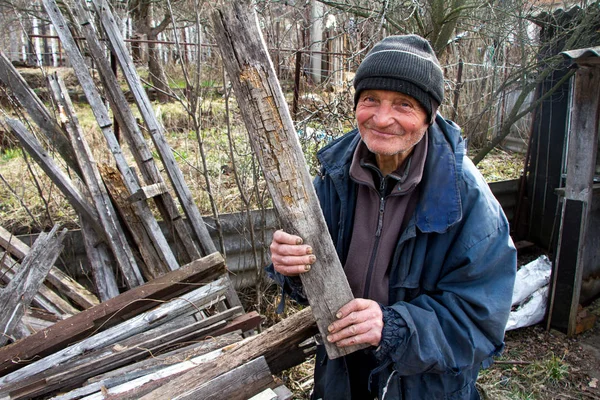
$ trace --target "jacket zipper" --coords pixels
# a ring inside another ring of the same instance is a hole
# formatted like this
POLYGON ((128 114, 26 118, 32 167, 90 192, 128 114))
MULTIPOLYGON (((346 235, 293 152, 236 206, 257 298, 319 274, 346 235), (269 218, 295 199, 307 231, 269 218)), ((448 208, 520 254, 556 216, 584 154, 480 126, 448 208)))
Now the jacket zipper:
POLYGON ((364 298, 368 299, 370 292, 370 288, 375 261, 377 255, 382 229, 384 213, 385 205, 385 193, 386 181, 384 177, 381 177, 381 181, 379 189, 380 199, 380 203, 378 217, 377 227, 375 235, 375 242, 369 263, 365 285, 364 290, 364 298))

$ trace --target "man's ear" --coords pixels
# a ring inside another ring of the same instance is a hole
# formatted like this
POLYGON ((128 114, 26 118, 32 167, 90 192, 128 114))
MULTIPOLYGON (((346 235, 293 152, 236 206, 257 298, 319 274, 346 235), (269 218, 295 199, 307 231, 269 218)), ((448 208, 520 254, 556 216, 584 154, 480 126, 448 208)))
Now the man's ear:
POLYGON ((432 98, 430 99, 431 103, 431 114, 430 118, 429 125, 433 125, 434 124, 438 108, 439 108, 439 103, 438 105, 437 101, 432 98))

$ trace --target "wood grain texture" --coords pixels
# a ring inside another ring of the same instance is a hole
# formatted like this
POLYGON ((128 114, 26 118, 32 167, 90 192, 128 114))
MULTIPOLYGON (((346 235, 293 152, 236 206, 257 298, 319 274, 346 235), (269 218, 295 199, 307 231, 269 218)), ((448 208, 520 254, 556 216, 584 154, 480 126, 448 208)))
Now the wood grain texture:
POLYGON ((143 312, 156 305, 156 300, 167 300, 186 292, 190 290, 190 285, 211 281, 225 272, 224 260, 218 252, 205 257, 164 275, 143 285, 130 290, 65 320, 60 321, 47 329, 39 332, 11 345, 0 348, 0 373, 5 374, 9 371, 13 371, 30 363, 40 357, 46 356, 67 346, 101 328, 107 328, 143 312))
POLYGON ((26 309, 30 304, 51 267, 58 257, 63 248, 62 242, 66 233, 66 229, 57 234, 58 226, 56 226, 48 233, 42 233, 9 284, 0 289, 0 331, 0 346, 7 342, 13 330, 19 323, 24 314, 26 309))
MULTIPOLYGON (((252 147, 258 157, 274 203, 285 231, 302 237, 306 243, 311 245, 317 261, 309 272, 300 275, 308 299, 316 319, 321 335, 326 337, 328 325, 332 323, 338 310, 351 300, 353 296, 331 238, 318 201, 286 102, 259 28, 256 13, 249 1, 232 1, 213 14, 213 23, 216 37, 220 47, 224 65, 231 80, 240 110, 251 140, 252 147)), ((327 352, 331 360, 367 346, 341 348, 325 342, 327 352)))
POLYGON ((141 398, 145 400, 173 398, 180 396, 185 397, 194 393, 195 389, 214 378, 236 367, 261 356, 265 356, 268 364, 273 356, 281 356, 280 350, 291 345, 297 345, 315 333, 315 321, 309 307, 272 326, 258 335, 249 337, 213 360, 206 363, 201 367, 197 367, 178 377, 172 379, 153 391, 141 398))

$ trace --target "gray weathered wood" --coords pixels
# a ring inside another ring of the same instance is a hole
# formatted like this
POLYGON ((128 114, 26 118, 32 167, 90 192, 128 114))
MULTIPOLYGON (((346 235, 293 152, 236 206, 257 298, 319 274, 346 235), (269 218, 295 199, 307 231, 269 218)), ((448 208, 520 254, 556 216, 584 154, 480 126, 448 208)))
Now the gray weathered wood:
POLYGON ((58 226, 55 226, 48 234, 44 234, 40 236, 34 245, 30 253, 24 260, 19 270, 8 285, 0 290, 0 308, 2 311, 0 314, 0 345, 5 344, 10 336, 13 328, 17 325, 34 297, 45 278, 50 268, 58 257, 63 248, 62 241, 66 232, 66 229, 57 235, 58 226))
POLYGON ((81 215, 79 217, 83 242, 85 249, 86 257, 89 263, 89 268, 92 272, 93 280, 95 287, 101 302, 104 302, 119 295, 120 292, 112 266, 115 263, 107 243, 101 240, 96 231, 93 230, 87 218, 81 215))
MULTIPOLYGON (((232 346, 222 349, 218 349, 209 353, 160 369, 160 370, 114 387, 110 389, 83 398, 82 400, 105 400, 105 394, 121 400, 130 400, 139 399, 142 395, 147 393, 154 388, 158 387, 167 382, 193 368, 203 368, 210 367, 212 361, 221 355, 232 346)), ((152 397, 151 393, 149 398, 156 399, 160 399, 160 397, 152 397)))
MULTIPOLYGON (((149 146, 143 135, 107 58, 105 45, 100 43, 86 5, 84 1, 75 1, 75 6, 74 14, 80 24, 81 31, 85 37, 89 52, 94 61, 96 67, 102 80, 106 96, 113 112, 129 145, 130 150, 147 185, 165 185, 163 178, 155 162, 149 146)), ((163 219, 169 226, 169 230, 177 235, 176 244, 180 244, 178 251, 187 254, 187 261, 198 259, 201 255, 193 240, 188 226, 181 217, 176 204, 170 193, 166 191, 153 199, 163 219)))
MULTIPOLYGON (((122 175, 130 194, 138 191, 140 187, 137 178, 127 162, 112 129, 112 120, 97 89, 86 64, 70 31, 67 23, 54 0, 44 0, 43 5, 54 26, 62 44, 63 48, 68 55, 73 70, 79 81, 101 130, 114 157, 117 167, 122 175)), ((146 202, 138 202, 133 204, 136 211, 150 236, 164 258, 172 271, 180 267, 150 210, 146 202)))
POLYGON ((599 136, 600 114, 600 65, 597 61, 590 63, 590 59, 575 60, 579 65, 574 76, 573 104, 570 115, 568 152, 567 157, 567 174, 565 182, 565 200, 563 204, 557 251, 553 268, 547 327, 566 328, 566 333, 571 336, 576 333, 579 303, 587 249, 588 222, 591 214, 593 195, 593 188, 599 136), (567 215, 569 207, 571 212, 567 215), (573 247, 578 247, 575 252, 573 247))
MULTIPOLYGON (((17 391, 19 396, 40 396, 62 387, 72 387, 80 384, 90 377, 103 372, 116 368, 144 357, 150 357, 168 345, 210 335, 226 324, 226 319, 231 318, 233 314, 241 310, 237 309, 218 314, 196 322, 192 316, 186 315, 148 330, 139 333, 110 345, 86 352, 72 359, 67 363, 56 365, 39 374, 29 377, 17 391)), ((202 309, 211 304, 205 301, 204 304, 197 303, 198 309, 202 309)))
MULTIPOLYGON (((54 314, 62 319, 66 318, 79 312, 77 309, 44 284, 42 283, 39 288, 32 301, 33 304, 38 306, 45 310, 54 314)), ((13 279, 16 273, 21 267, 18 263, 4 253, 0 253, 0 274, 2 275, 1 279, 7 283, 13 279)))
POLYGON ((140 188, 140 190, 129 197, 129 201, 133 202, 138 201, 147 200, 161 195, 169 191, 165 183, 157 183, 151 185, 145 186, 140 188))
POLYGON ((111 196, 124 223, 128 228, 132 238, 136 244, 143 262, 140 266, 146 279, 156 278, 168 271, 169 267, 157 248, 152 245, 152 238, 144 226, 130 201, 128 201, 129 195, 122 177, 114 167, 102 163, 99 168, 103 180, 111 196))
POLYGON ((98 221, 98 216, 96 211, 79 191, 75 187, 71 181, 61 169, 56 164, 44 149, 37 139, 30 133, 20 121, 7 118, 5 121, 22 145, 30 155, 39 165, 65 196, 76 211, 90 220, 90 224, 99 235, 104 238, 104 232, 98 221))
POLYGON ((79 168, 77 164, 74 152, 66 135, 52 116, 43 103, 28 85, 5 55, 0 51, 0 79, 5 85, 11 89, 13 94, 29 114, 31 118, 38 126, 46 136, 70 168, 77 173, 79 173, 79 168))
POLYGON ((213 379, 185 394, 173 397, 173 399, 182 400, 193 400, 197 399, 210 400, 219 400, 223 399, 234 400, 245 400, 257 393, 271 386, 274 386, 274 381, 264 356, 261 356, 229 371, 213 379))
POLYGON ((154 399, 173 398, 180 395, 185 395, 188 391, 192 391, 196 388, 221 374, 260 356, 265 356, 269 364, 272 357, 282 356, 281 351, 301 342, 315 333, 314 324, 314 319, 309 306, 301 311, 272 326, 258 335, 248 338, 207 365, 193 369, 178 377, 171 380, 142 398, 147 400, 154 399))
MULTIPOLYGON (((260 30, 255 10, 249 1, 231 1, 213 14, 215 35, 220 47, 224 65, 231 80, 240 110, 250 137, 251 144, 259 160, 273 200, 285 230, 303 238, 306 243, 311 245, 317 261, 309 272, 300 275, 305 292, 313 310, 322 337, 327 336, 327 328, 335 319, 335 315, 340 308, 354 298, 332 241, 317 198, 288 108, 260 30)), ((326 350, 330 358, 336 358, 367 346, 339 348, 325 341, 326 350)))
MULTIPOLYGON (((47 280, 64 295, 83 308, 88 308, 99 303, 98 298, 86 288, 67 275, 62 271, 56 267, 52 266, 47 276, 47 280)), ((0 225, 0 246, 5 248, 7 251, 21 261, 29 252, 31 248, 1 226, 0 225)))
MULTIPOLYGON (((163 354, 153 354, 153 357, 128 365, 88 379, 88 383, 94 383, 107 382, 112 379, 124 377, 119 383, 127 382, 141 376, 155 372, 167 366, 179 363, 184 361, 207 353, 212 351, 238 342, 243 339, 241 330, 231 332, 216 336, 211 336, 199 342, 194 342, 187 346, 175 349, 163 354)), ((114 384, 109 385, 114 387, 114 384)), ((111 382, 117 382, 116 380, 111 382)))
POLYGON ((116 212, 112 204, 97 168, 95 160, 86 139, 81 130, 76 113, 64 83, 56 73, 49 77, 50 87, 56 102, 62 109, 63 114, 66 118, 62 121, 65 129, 68 133, 80 167, 83 178, 87 186, 91 201, 95 208, 107 238, 107 243, 115 257, 116 263, 122 274, 128 287, 131 288, 141 285, 144 281, 123 230, 117 218, 116 212))
POLYGON ((0 378, 0 395, 5 395, 28 384, 29 379, 59 364, 67 362, 80 354, 110 345, 157 325, 166 323, 181 315, 192 313, 211 303, 226 291, 225 281, 221 279, 213 282, 161 305, 152 310, 136 316, 106 330, 84 339, 79 342, 0 378))
POLYGON ((203 355, 220 348, 233 344, 242 340, 241 332, 233 332, 228 334, 213 338, 164 354, 159 355, 153 354, 153 357, 108 372, 108 373, 96 376, 88 380, 88 384, 79 388, 53 398, 53 400, 72 400, 101 391, 102 388, 109 389, 146 375, 154 373, 166 367, 203 355))
POLYGON ((209 282, 222 274, 225 269, 224 261, 220 253, 215 253, 186 265, 178 270, 170 272, 142 286, 131 289, 111 299, 89 309, 85 310, 66 320, 61 320, 46 330, 37 333, 19 342, 7 347, 0 348, 0 374, 5 374, 31 362, 65 348, 83 337, 87 337, 100 329, 106 329, 115 325, 124 319, 132 317, 146 311, 157 304, 189 291, 201 282, 209 282))
POLYGON ((210 236, 185 180, 172 151, 166 140, 164 127, 160 124, 155 114, 150 101, 138 75, 120 32, 120 28, 116 21, 116 17, 112 14, 109 4, 104 0, 95 0, 93 4, 105 31, 108 43, 116 58, 123 72, 123 77, 127 82, 132 94, 157 150, 183 210, 197 239, 201 246, 204 254, 212 253, 217 250, 210 236))

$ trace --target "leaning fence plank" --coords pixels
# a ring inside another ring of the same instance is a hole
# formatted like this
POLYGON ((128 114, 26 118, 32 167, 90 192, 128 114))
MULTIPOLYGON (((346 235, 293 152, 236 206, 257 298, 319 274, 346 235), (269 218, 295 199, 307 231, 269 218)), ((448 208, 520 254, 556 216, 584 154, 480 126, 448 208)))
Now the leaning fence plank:
MULTIPOLYGON (((138 192, 140 186, 133 170, 129 167, 112 128, 112 120, 90 74, 89 69, 85 62, 71 33, 67 23, 54 0, 43 0, 44 7, 55 28, 64 49, 68 56, 73 70, 79 81, 101 130, 114 157, 117 166, 123 177, 130 194, 138 192)), ((164 259, 170 270, 180 268, 148 205, 143 202, 136 202, 134 207, 150 236, 158 248, 158 252, 164 259)))
POLYGON ((0 308, 2 311, 0 314, 0 345, 5 344, 9 339, 12 329, 18 324, 25 312, 25 308, 28 307, 46 276, 50 268, 58 257, 63 248, 62 242, 66 233, 66 228, 57 235, 58 226, 55 226, 48 234, 44 233, 40 235, 34 245, 31 252, 24 260, 19 270, 8 285, 0 290, 0 308))
POLYGON ((86 218, 80 215, 79 218, 81 226, 81 231, 86 255, 93 278, 96 291, 101 301, 104 302, 114 297, 118 296, 120 292, 112 266, 114 263, 114 259, 107 244, 99 238, 98 234, 91 228, 90 224, 86 218))
MULTIPOLYGON (((81 1, 74 1, 75 7, 74 14, 79 22, 81 30, 86 39, 89 53, 93 60, 101 78, 105 89, 105 94, 138 166, 140 172, 148 185, 158 185, 167 188, 147 142, 143 135, 134 115, 106 56, 106 46, 100 43, 85 2, 81 1)), ((189 261, 197 259, 201 256, 197 246, 192 239, 188 225, 181 216, 174 200, 170 193, 166 190, 154 199, 154 201, 163 219, 169 226, 169 231, 174 232, 177 236, 176 244, 181 244, 177 249, 185 253, 189 261)), ((131 195, 136 195, 139 191, 131 195)))
POLYGON ((123 181, 122 177, 114 167, 106 164, 100 164, 98 167, 104 183, 125 225, 127 226, 144 262, 140 266, 147 279, 156 278, 168 271, 168 267, 163 261, 155 246, 152 245, 152 239, 148 234, 135 211, 134 207, 128 200, 129 194, 123 181))
POLYGON ((98 222, 98 216, 95 210, 75 187, 70 180, 54 162, 44 149, 37 139, 30 133, 20 121, 7 118, 5 121, 22 145, 67 198, 76 211, 90 220, 90 224, 99 235, 104 238, 104 233, 103 229, 98 222))
POLYGON ((164 128, 159 122, 154 112, 150 101, 142 85, 130 55, 126 47, 115 17, 111 12, 109 4, 103 0, 95 0, 93 3, 105 31, 108 42, 123 72, 124 78, 127 82, 157 150, 182 207, 197 238, 205 254, 216 251, 216 249, 182 174, 170 146, 166 141, 164 128))
POLYGON ((74 152, 65 133, 62 130, 56 121, 51 115, 43 103, 28 85, 5 55, 0 50, 0 79, 6 86, 10 88, 13 94, 29 114, 31 118, 48 138, 54 147, 62 157, 70 168, 79 174, 79 168, 77 164, 74 152))
MULTIPOLYGON (((83 308, 89 308, 99 303, 98 298, 78 282, 53 265, 45 279, 52 284, 61 293, 83 308)), ((5 248, 5 250, 21 261, 29 253, 30 248, 18 238, 2 227, 0 225, 0 246, 5 248)))
POLYGON ((77 314, 69 319, 60 321, 46 329, 9 346, 0 348, 0 374, 5 374, 29 363, 33 359, 46 356, 71 344, 83 337, 100 328, 106 328, 111 326, 125 318, 136 315, 156 305, 156 301, 164 301, 187 291, 199 282, 207 282, 223 274, 225 270, 224 260, 219 253, 215 253, 186 265, 176 271, 170 272, 152 281, 123 293, 118 296, 77 314))
POLYGON ((141 285, 144 281, 123 230, 119 222, 115 211, 97 168, 96 163, 86 139, 81 130, 75 110, 63 81, 54 73, 49 78, 49 84, 55 100, 61 109, 63 117, 63 125, 69 136, 77 157, 83 178, 87 186, 91 201, 97 212, 99 219, 108 239, 107 243, 115 257, 116 263, 125 279, 126 284, 130 288, 141 285))
MULTIPOLYGON (((320 207, 296 132, 283 94, 260 30, 256 13, 250 1, 244 0, 227 3, 222 10, 213 13, 214 30, 223 58, 223 63, 232 82, 238 105, 249 134, 252 146, 260 162, 272 198, 285 230, 298 235, 311 245, 317 260, 309 272, 300 275, 306 294, 314 313, 321 335, 326 338, 328 326, 335 320, 335 315, 341 307, 354 298, 344 273, 320 207)), ((325 341, 325 347, 330 358, 336 358, 367 346, 355 346, 342 348, 325 341)))
POLYGON ((42 359, 0 378, 0 395, 5 395, 17 391, 24 386, 28 385, 35 375, 43 372, 56 365, 67 362, 77 356, 86 352, 109 345, 148 329, 153 326, 167 322, 181 315, 194 312, 206 304, 213 302, 215 298, 223 294, 226 289, 226 280, 220 279, 170 301, 142 314, 138 315, 108 329, 85 339, 62 350, 56 352, 42 359))

